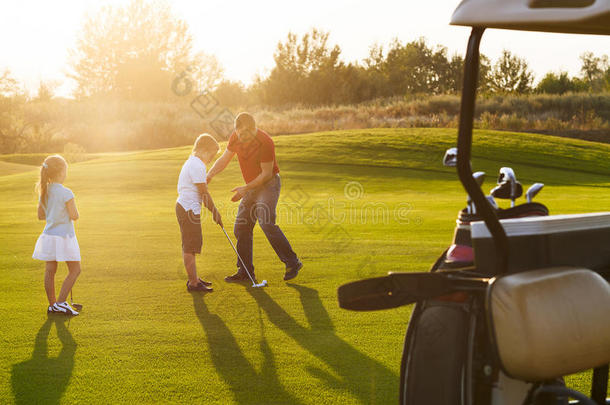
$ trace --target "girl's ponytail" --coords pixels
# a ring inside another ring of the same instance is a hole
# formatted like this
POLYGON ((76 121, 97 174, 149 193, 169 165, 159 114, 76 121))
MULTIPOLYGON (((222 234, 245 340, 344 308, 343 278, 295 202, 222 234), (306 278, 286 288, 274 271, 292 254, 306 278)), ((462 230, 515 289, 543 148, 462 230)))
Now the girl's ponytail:
POLYGON ((40 195, 40 201, 43 207, 46 207, 48 196, 48 188, 49 180, 48 165, 45 160, 42 164, 40 172, 40 180, 38 184, 39 191, 40 195))
POLYGON ((67 164, 64 158, 59 155, 52 155, 45 159, 41 166, 40 173, 40 180, 37 185, 40 197, 40 202, 44 208, 46 207, 48 200, 48 186, 63 170, 67 169, 67 164))

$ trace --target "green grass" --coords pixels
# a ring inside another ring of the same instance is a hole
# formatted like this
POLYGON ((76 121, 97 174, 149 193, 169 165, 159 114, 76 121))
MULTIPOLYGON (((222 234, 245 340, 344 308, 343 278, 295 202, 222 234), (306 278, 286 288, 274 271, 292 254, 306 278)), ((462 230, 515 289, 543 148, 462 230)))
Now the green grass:
MULTIPOLYGON (((455 143, 455 130, 419 129, 326 132, 275 138, 283 185, 279 222, 306 267, 291 284, 282 282, 283 268, 258 226, 255 231, 255 261, 257 277, 269 280, 269 288, 253 290, 221 281, 235 269, 234 255, 222 232, 204 216, 204 252, 197 260, 201 275, 215 282, 215 292, 204 297, 187 294, 180 252, 180 236, 174 213, 177 175, 190 147, 126 154, 110 154, 71 166, 65 185, 75 192, 81 216, 77 226, 84 270, 74 290, 76 301, 86 305, 82 315, 67 322, 47 321, 42 263, 31 259, 32 248, 44 224, 36 220, 35 170, 0 176, 0 272, 2 324, 0 331, 0 403, 15 401, 19 403, 172 403, 395 403, 397 396, 399 366, 404 334, 412 307, 369 313, 356 313, 338 309, 335 288, 348 281, 393 271, 425 271, 451 240, 455 216, 466 200, 453 170, 441 166, 443 151, 455 143), (335 221, 308 223, 313 209, 333 217, 335 221)), ((610 196, 610 146, 560 138, 489 131, 476 133, 473 166, 493 179, 501 165, 512 165, 525 187, 538 180, 548 185, 539 196, 555 214, 607 210, 610 196)), ((242 183, 235 161, 209 187, 230 229, 237 205, 230 202, 230 189, 242 183)), ((587 393, 590 376, 585 373, 568 378, 571 385, 587 393)), ((57 277, 62 280, 66 272, 62 264, 57 277)))

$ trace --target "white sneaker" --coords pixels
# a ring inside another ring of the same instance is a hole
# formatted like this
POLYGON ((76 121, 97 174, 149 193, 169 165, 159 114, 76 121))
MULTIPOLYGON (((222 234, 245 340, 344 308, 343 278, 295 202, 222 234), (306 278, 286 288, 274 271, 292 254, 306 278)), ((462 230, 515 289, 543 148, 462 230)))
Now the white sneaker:
POLYGON ((61 303, 57 303, 53 304, 53 312, 57 313, 61 313, 70 316, 76 316, 80 314, 71 307, 66 301, 65 301, 61 303))

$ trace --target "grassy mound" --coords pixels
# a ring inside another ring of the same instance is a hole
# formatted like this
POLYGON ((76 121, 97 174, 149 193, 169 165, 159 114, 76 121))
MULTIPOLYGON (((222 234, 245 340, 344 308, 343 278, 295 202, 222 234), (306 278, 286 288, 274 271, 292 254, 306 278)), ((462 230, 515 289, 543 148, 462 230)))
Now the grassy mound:
MULTIPOLYGON (((82 315, 68 322, 47 320, 42 263, 31 259, 32 250, 43 225, 36 220, 35 169, 18 173, 0 171, 0 273, 2 316, 0 363, 0 402, 51 402, 114 403, 118 402, 303 403, 392 403, 397 399, 399 362, 411 307, 372 313, 354 313, 338 309, 335 289, 344 282, 394 271, 425 271, 451 240, 456 212, 464 206, 465 196, 453 170, 440 165, 444 150, 455 144, 456 130, 428 129, 382 129, 329 132, 275 138, 283 185, 278 211, 279 223, 306 266, 292 283, 282 282, 283 268, 258 226, 255 230, 254 254, 257 278, 269 280, 269 288, 253 290, 221 281, 235 270, 235 256, 224 235, 205 214, 203 219, 204 249, 198 260, 200 275, 214 282, 215 292, 204 297, 187 294, 180 252, 180 236, 174 213, 177 175, 190 147, 101 156, 71 166, 65 184, 74 191, 81 215, 77 228, 84 270, 74 290, 76 301, 86 305, 82 315)), ((610 146, 562 138, 501 132, 476 131, 473 168, 488 172, 487 192, 491 187, 500 166, 511 165, 525 188, 537 180, 548 185, 538 197, 554 214, 607 210, 610 193, 610 146)), ((238 206, 230 201, 230 189, 243 183, 236 161, 209 186, 229 230, 238 206)), ((587 373, 569 378, 573 387, 587 392, 587 373)), ((65 266, 59 266, 57 287, 65 274, 65 266)))

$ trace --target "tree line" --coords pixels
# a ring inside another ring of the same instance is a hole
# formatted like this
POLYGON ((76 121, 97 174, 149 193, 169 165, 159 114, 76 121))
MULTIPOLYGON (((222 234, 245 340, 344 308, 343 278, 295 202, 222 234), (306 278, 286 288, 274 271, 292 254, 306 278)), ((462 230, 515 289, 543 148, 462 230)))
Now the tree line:
MULTIPOLYGON (((257 78, 250 86, 224 79, 222 68, 214 56, 195 51, 187 23, 173 15, 170 3, 161 1, 133 0, 125 6, 106 6, 84 22, 76 47, 70 51, 70 77, 78 83, 74 96, 79 99, 94 97, 112 97, 131 100, 163 100, 176 96, 170 84, 179 75, 188 74, 194 91, 212 91, 232 105, 255 104, 273 105, 298 104, 307 105, 352 104, 378 98, 427 94, 455 94, 460 91, 463 72, 463 58, 460 54, 449 55, 447 48, 441 45, 429 45, 424 37, 406 43, 396 39, 385 47, 378 44, 371 46, 368 57, 361 61, 346 62, 341 59, 341 48, 329 42, 330 33, 315 28, 300 36, 292 33, 278 43, 273 56, 274 65, 267 76, 257 78)), ((505 50, 495 62, 482 54, 479 84, 481 92, 499 94, 524 94, 534 92, 557 94, 584 91, 602 92, 610 90, 610 67, 607 55, 597 56, 587 51, 580 56, 582 64, 580 76, 570 78, 566 72, 549 72, 535 87, 533 74, 526 60, 505 50)), ((49 86, 41 85, 38 98, 49 97, 49 86)))
MULTIPOLYGON (((265 106, 272 108, 295 106, 311 107, 362 103, 370 100, 397 99, 414 99, 424 96, 460 93, 463 72, 463 57, 457 54, 449 55, 447 48, 441 45, 430 45, 424 37, 405 43, 397 39, 384 46, 377 44, 370 47, 368 56, 361 61, 346 62, 341 59, 341 47, 331 43, 329 33, 315 28, 302 35, 291 33, 278 43, 273 56, 274 64, 268 75, 257 77, 251 85, 225 79, 221 65, 214 56, 196 51, 187 24, 172 13, 170 3, 161 1, 133 0, 125 6, 106 6, 85 21, 74 49, 70 51, 69 76, 77 83, 73 101, 54 97, 55 82, 41 82, 36 96, 29 95, 7 70, 0 70, 0 153, 9 153, 20 150, 47 150, 72 135, 63 133, 66 126, 74 127, 63 113, 68 107, 79 113, 74 119, 82 118, 82 106, 97 105, 96 111, 86 111, 91 121, 105 125, 110 119, 136 122, 140 126, 146 126, 115 104, 122 102, 145 106, 149 103, 186 103, 194 95, 209 91, 222 106, 239 107, 265 106), (114 117, 101 116, 102 112, 113 111, 114 117), (174 84, 181 78, 187 78, 180 87, 174 84)), ((533 93, 563 94, 570 92, 610 92, 610 64, 606 55, 598 56, 588 52, 582 53, 580 75, 571 77, 565 72, 549 72, 535 86, 533 73, 525 59, 505 50, 496 61, 481 54, 479 93, 494 95, 519 95, 533 93)), ((161 125, 172 117, 155 117, 161 125)))
MULTIPOLYGON (((216 89, 217 97, 230 105, 239 105, 239 99, 248 99, 250 103, 272 105, 299 104, 310 106, 338 104, 352 104, 378 98, 393 97, 409 97, 423 95, 456 94, 461 90, 463 71, 463 57, 456 54, 450 56, 446 47, 429 45, 424 37, 410 42, 393 41, 386 49, 379 45, 371 46, 368 57, 361 62, 346 63, 340 60, 341 48, 328 43, 329 33, 314 29, 300 37, 292 33, 277 46, 274 56, 275 65, 267 77, 256 80, 248 89, 239 83, 223 80, 216 89)), ((534 93, 563 94, 567 92, 597 92, 610 91, 610 66, 607 55, 597 56, 588 51, 579 56, 582 63, 580 76, 569 77, 567 72, 548 72, 538 84, 534 86, 534 75, 526 60, 504 49, 499 57, 493 64, 489 57, 482 54, 479 77, 479 91, 488 94, 525 94, 534 93)))

